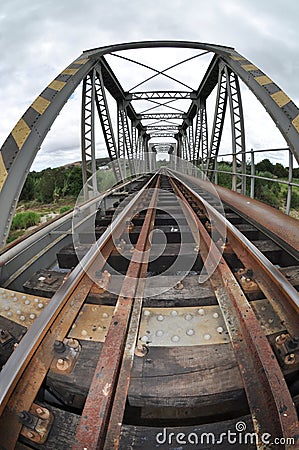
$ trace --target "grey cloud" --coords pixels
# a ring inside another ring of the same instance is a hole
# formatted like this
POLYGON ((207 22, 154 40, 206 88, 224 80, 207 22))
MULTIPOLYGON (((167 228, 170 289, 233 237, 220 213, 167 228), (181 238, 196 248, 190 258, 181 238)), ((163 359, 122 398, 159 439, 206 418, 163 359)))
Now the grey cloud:
MULTIPOLYGON (((297 80, 299 75, 299 45, 297 37, 299 3, 282 0, 274 0, 270 3, 257 0, 209 0, 211 1, 193 0, 186 2, 179 0, 153 0, 149 3, 138 0, 115 0, 105 1, 75 0, 66 2, 59 0, 2 0, 0 7, 0 44, 1 48, 0 89, 0 140, 3 140, 27 107, 49 82, 66 66, 84 50, 104 45, 135 40, 175 39, 201 41, 233 46, 246 57, 254 62, 281 86, 292 99, 298 102, 297 80)), ((56 132, 56 142, 53 136, 46 140, 38 156, 43 164, 52 163, 53 152, 57 151, 57 160, 72 158, 73 147, 80 156, 78 119, 69 119, 62 113, 58 119, 62 124, 57 128, 68 132, 56 132), (76 137, 72 139, 70 144, 65 143, 75 133, 76 137), (47 161, 46 150, 50 154, 47 161)), ((269 139, 257 135, 256 127, 250 122, 247 128, 256 134, 250 138, 253 145, 263 145, 269 139)))

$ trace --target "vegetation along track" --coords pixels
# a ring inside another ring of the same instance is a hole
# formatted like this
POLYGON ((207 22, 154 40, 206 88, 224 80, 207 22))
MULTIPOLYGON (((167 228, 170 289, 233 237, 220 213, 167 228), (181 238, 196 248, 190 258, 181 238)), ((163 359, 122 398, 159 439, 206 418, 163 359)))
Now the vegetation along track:
MULTIPOLYGON (((284 236, 278 228, 257 224, 253 202, 242 212, 245 197, 234 195, 234 205, 224 192, 214 192, 202 181, 163 168, 155 174, 139 181, 132 196, 122 190, 116 202, 107 203, 94 213, 95 230, 79 226, 75 245, 68 243, 56 253, 60 270, 47 267, 30 276, 19 294, 7 281, 1 292, 4 307, 1 316, 2 370, 0 376, 1 416, 0 420, 1 448, 126 449, 176 448, 184 438, 184 448, 193 448, 196 438, 203 449, 228 430, 238 431, 238 448, 295 448, 299 432, 296 407, 299 402, 299 356, 298 289, 299 283, 298 252, 294 240, 294 219, 286 218, 284 236), (250 442, 241 441, 241 431, 250 433, 250 442), (25 317, 20 304, 25 305, 31 314, 25 317)), ((219 448, 228 448, 228 441, 220 438, 219 448)))

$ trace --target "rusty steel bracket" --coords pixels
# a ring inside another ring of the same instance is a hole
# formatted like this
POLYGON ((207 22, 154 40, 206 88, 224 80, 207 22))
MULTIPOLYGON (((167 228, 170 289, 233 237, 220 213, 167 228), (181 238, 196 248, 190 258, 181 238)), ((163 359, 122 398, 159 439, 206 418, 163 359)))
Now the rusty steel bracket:
POLYGON ((99 281, 97 281, 97 293, 103 293, 107 291, 111 280, 111 274, 106 270, 104 270, 99 281))
POLYGON ((235 275, 239 282, 243 290, 246 294, 254 292, 259 292, 261 291, 258 285, 252 278, 252 271, 249 269, 239 269, 236 273, 235 275))
POLYGON ((19 419, 23 426, 21 430, 20 434, 33 442, 41 444, 45 443, 46 441, 54 419, 53 413, 49 410, 37 404, 33 403, 29 411, 23 411, 19 413, 19 419))
POLYGON ((119 251, 123 251, 125 248, 127 244, 127 243, 124 239, 120 239, 117 243, 116 245, 116 249, 119 251))
POLYGON ((1 329, 0 332, 0 342, 1 346, 7 345, 9 343, 13 341, 17 342, 16 341, 15 338, 12 336, 8 330, 1 329))
POLYGON ((52 361, 51 368, 52 371, 58 373, 64 373, 66 374, 71 373, 75 365, 81 350, 81 346, 78 340, 71 338, 66 338, 62 341, 55 341, 54 346, 54 357, 52 361))
POLYGON ((221 250, 222 250, 224 255, 227 255, 234 254, 234 252, 231 245, 226 238, 225 241, 221 238, 219 238, 219 239, 216 243, 217 247, 221 250))
POLYGON ((277 357, 282 367, 286 369, 290 367, 299 366, 299 337, 294 337, 292 338, 287 332, 276 335, 274 339, 272 344, 277 357))

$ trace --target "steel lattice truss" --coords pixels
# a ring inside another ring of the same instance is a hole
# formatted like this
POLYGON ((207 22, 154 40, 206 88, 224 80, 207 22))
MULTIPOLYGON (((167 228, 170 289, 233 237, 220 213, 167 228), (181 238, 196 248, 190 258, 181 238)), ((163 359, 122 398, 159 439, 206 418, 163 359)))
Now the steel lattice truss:
MULTIPOLYGON (((132 175, 139 171, 140 161, 144 161, 148 169, 155 170, 155 151, 160 151, 181 157, 200 167, 211 179, 214 174, 220 149, 226 112, 229 108, 233 167, 232 189, 245 192, 245 128, 239 79, 246 84, 266 109, 284 137, 290 149, 299 162, 299 109, 280 88, 257 67, 230 47, 193 42, 177 41, 154 41, 118 44, 85 51, 49 84, 32 104, 16 125, 2 146, 0 156, 0 202, 1 208, 0 245, 5 243, 17 201, 32 163, 53 122, 78 85, 82 82, 82 102, 81 133, 83 180, 87 181, 96 171, 96 134, 100 123, 104 142, 117 182, 125 178, 127 168, 132 175), (184 57, 163 69, 134 56, 137 50, 142 54, 146 49, 178 49, 184 57), (131 75, 138 66, 147 74, 130 88, 125 87, 112 68, 116 61, 131 65, 131 75), (210 58, 203 76, 194 87, 180 76, 185 64, 195 61, 201 62, 204 58, 210 58), (207 101, 216 91, 216 99, 214 103, 214 117, 208 116, 207 101), (156 140, 153 155, 149 156, 149 149, 153 149, 152 140, 156 140), (135 51, 133 60, 130 52, 135 51), (208 128, 209 123, 211 132, 209 137, 208 128)), ((92 180, 86 190, 94 188, 92 180)))

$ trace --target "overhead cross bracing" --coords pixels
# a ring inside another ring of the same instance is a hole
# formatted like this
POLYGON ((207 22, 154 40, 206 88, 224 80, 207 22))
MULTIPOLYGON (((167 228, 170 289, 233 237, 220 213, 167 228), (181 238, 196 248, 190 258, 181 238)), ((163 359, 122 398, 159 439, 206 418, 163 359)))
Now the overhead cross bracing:
MULTIPOLYGON (((99 118, 107 153, 111 161, 116 181, 123 180, 128 173, 135 174, 139 166, 135 161, 146 159, 151 139, 162 144, 172 136, 174 143, 174 153, 200 167, 212 180, 217 174, 217 159, 221 153, 230 153, 223 148, 223 130, 230 120, 228 131, 231 141, 232 189, 245 192, 248 174, 246 170, 246 125, 243 112, 246 106, 242 98, 242 85, 246 85, 266 109, 281 133, 292 155, 299 161, 299 110, 289 97, 259 68, 231 47, 202 43, 182 41, 147 41, 113 45, 87 50, 58 75, 41 93, 20 119, 2 146, 0 156, 0 201, 2 216, 0 227, 0 244, 5 244, 18 199, 31 165, 49 130, 65 103, 79 84, 83 82, 81 131, 83 178, 85 182, 96 170, 96 148, 99 118)), ((94 189, 90 182, 88 189, 94 189)))

